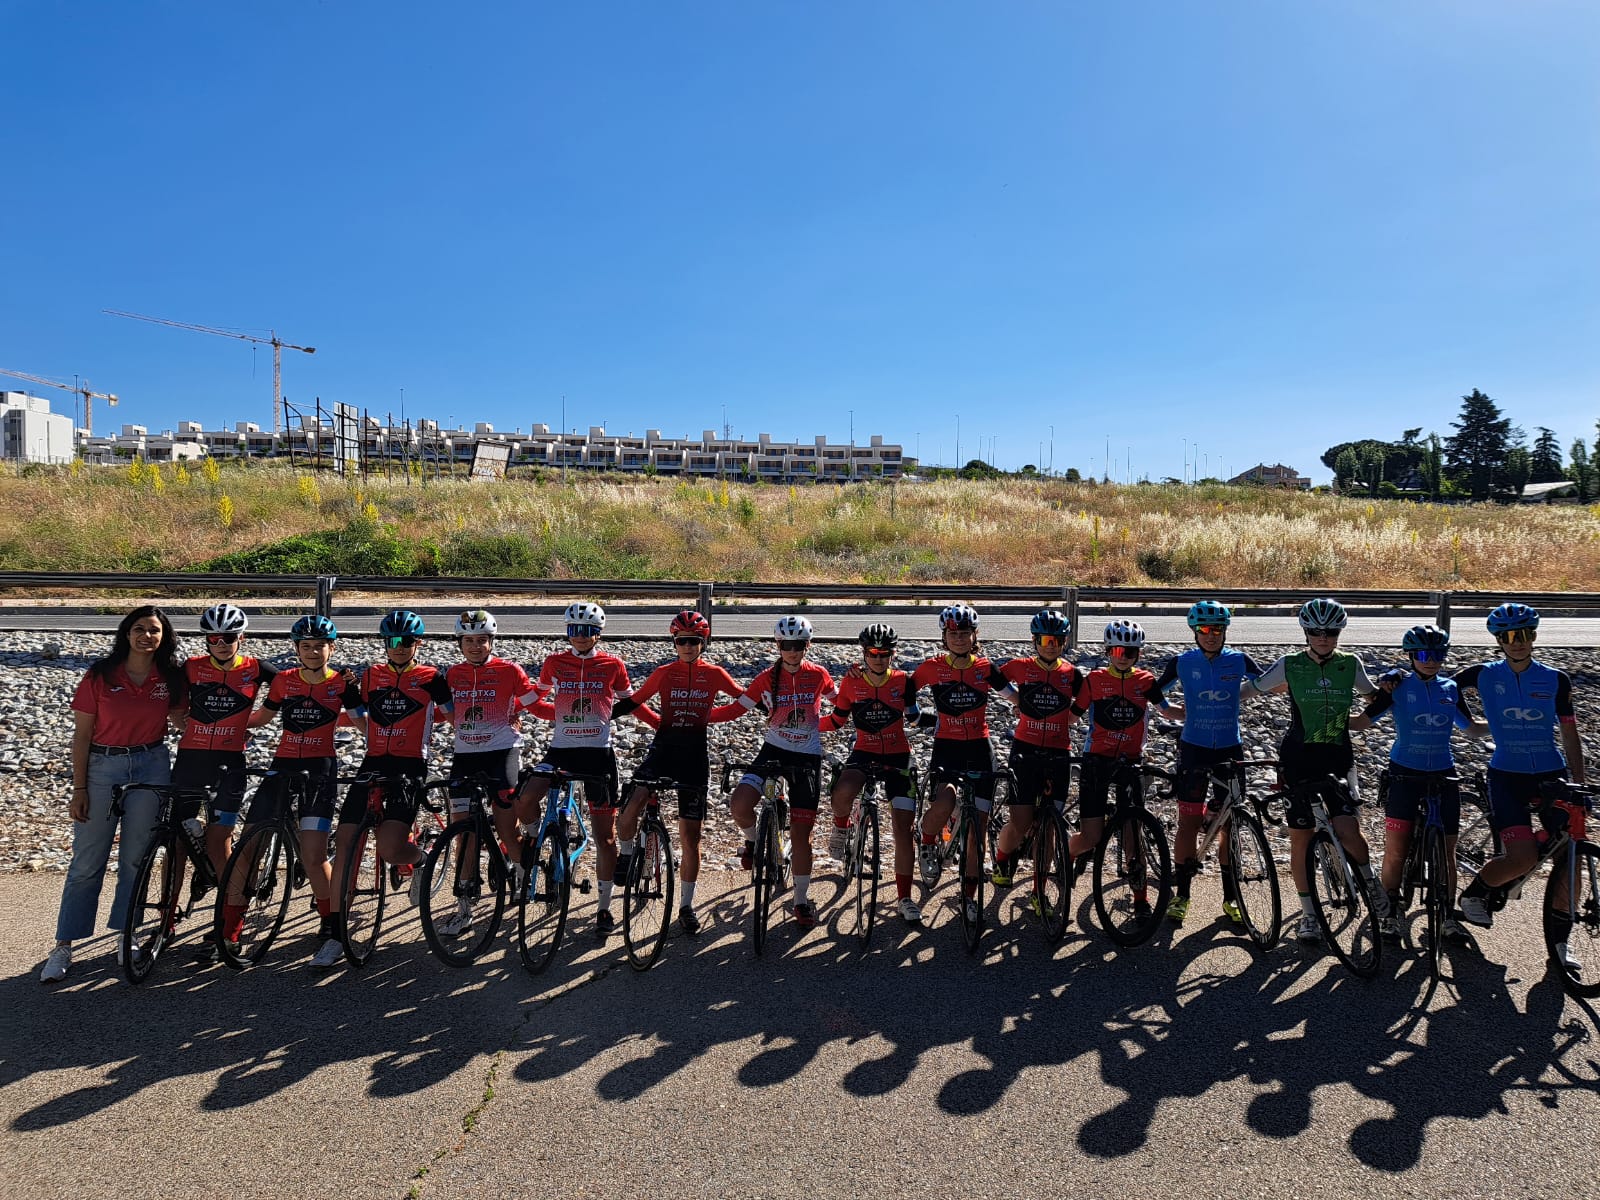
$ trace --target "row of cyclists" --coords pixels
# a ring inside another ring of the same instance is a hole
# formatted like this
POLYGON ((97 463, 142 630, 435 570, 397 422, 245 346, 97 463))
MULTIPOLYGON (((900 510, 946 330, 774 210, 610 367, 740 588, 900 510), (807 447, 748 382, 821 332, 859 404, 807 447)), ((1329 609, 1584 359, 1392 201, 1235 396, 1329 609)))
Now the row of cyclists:
MULTIPOLYGON (((1032 655, 995 663, 980 653, 978 612, 964 603, 939 613, 941 652, 908 671, 896 668, 897 631, 879 622, 860 631, 861 660, 838 679, 808 657, 813 629, 803 616, 783 616, 774 627, 777 660, 746 686, 704 656, 711 630, 703 614, 685 609, 669 622, 675 656, 635 688, 623 661, 601 648, 606 613, 597 603, 577 602, 565 611, 567 648, 544 659, 536 677, 495 653, 496 619, 482 608, 462 612, 453 626, 461 661, 445 670, 418 660, 423 618, 397 609, 380 621, 383 658, 356 671, 330 667, 339 631, 327 616, 303 616, 290 631, 297 665, 283 672, 244 652, 248 616, 232 603, 207 609, 200 622, 208 653, 187 660, 169 715, 180 735, 172 785, 210 791, 204 845, 220 875, 243 807, 248 732, 278 719, 282 727, 269 772, 244 813, 246 827, 279 819, 297 772, 311 783, 298 820, 301 854, 323 923, 313 965, 330 967, 341 959, 336 880, 368 804, 366 785, 357 782, 338 803, 335 732, 347 720, 367 738, 360 777, 422 780, 436 718, 453 724, 451 811, 465 811, 472 777, 496 780, 496 829, 513 862, 519 850, 518 825, 538 820, 547 779, 521 773, 523 712, 553 723, 542 765, 605 781, 588 791, 600 881, 596 933, 611 933, 613 888, 626 877, 646 790, 623 797, 612 738, 613 720, 630 715, 657 731, 637 776, 677 781, 681 854, 679 930, 699 932, 695 902, 710 776, 708 726, 758 712, 766 718, 763 745, 729 798, 749 868, 762 786, 777 772, 789 782, 792 826, 792 919, 801 930, 814 926, 812 828, 822 807, 823 733, 854 727, 853 745, 828 797, 831 856, 843 859, 853 801, 872 774, 889 782, 897 911, 906 922, 921 923, 914 870, 928 888, 939 880, 938 841, 957 801, 957 779, 970 778, 981 814, 993 804, 997 771, 987 718, 994 698, 1014 705, 1008 820, 998 838, 992 882, 1008 887, 1039 802, 1065 803, 1078 765, 1078 818, 1069 853, 1079 863, 1100 840, 1117 765, 1140 760, 1152 711, 1179 723, 1175 890, 1166 916, 1180 925, 1188 915, 1209 775, 1201 769, 1243 761, 1240 701, 1269 693, 1287 694, 1291 719, 1278 753, 1303 943, 1320 941, 1304 868, 1314 814, 1292 785, 1333 776, 1349 781, 1328 804, 1334 829, 1371 891, 1387 937, 1398 937, 1400 873, 1420 800, 1432 777, 1453 778, 1452 730, 1496 740, 1486 779, 1491 822, 1505 847, 1460 894, 1458 916, 1488 926, 1493 889, 1507 889, 1536 863, 1534 811, 1545 779, 1585 777, 1568 676, 1532 658, 1539 614, 1524 604, 1501 604, 1487 619, 1503 657, 1445 676, 1449 634, 1431 625, 1411 628, 1402 641, 1411 668, 1372 681, 1356 656, 1338 649, 1348 615, 1335 599, 1313 599, 1298 612, 1307 647, 1265 667, 1227 644, 1230 609, 1203 599, 1188 611, 1195 644, 1153 672, 1140 666, 1146 635, 1136 622, 1115 619, 1104 627, 1104 664, 1085 671, 1064 658, 1071 628, 1065 615, 1049 608, 1031 618, 1032 655), (1360 799, 1350 735, 1388 717, 1395 727, 1385 799, 1386 846, 1377 878, 1355 812, 1360 799), (929 774, 935 787, 917 828, 909 728, 932 730, 929 774), (1485 721, 1475 719, 1462 696, 1475 689, 1484 700, 1485 721), (1088 724, 1075 760, 1072 727, 1088 724)), ((409 787, 385 787, 378 853, 392 865, 415 868, 423 854, 411 838, 419 791, 409 787)), ((446 938, 470 932, 466 900, 434 922, 446 938)), ((1443 789, 1443 820, 1452 842, 1460 827, 1460 796, 1453 783, 1443 789)), ((71 943, 60 943, 44 967, 46 982, 65 975, 71 943)), ((224 897, 223 937, 238 938, 245 910, 224 897)), ((1242 917, 1225 872, 1223 910, 1231 921, 1242 917)), ((975 879, 962 880, 963 904, 974 905, 975 879)), ((1465 939, 1453 915, 1445 936, 1465 939)))

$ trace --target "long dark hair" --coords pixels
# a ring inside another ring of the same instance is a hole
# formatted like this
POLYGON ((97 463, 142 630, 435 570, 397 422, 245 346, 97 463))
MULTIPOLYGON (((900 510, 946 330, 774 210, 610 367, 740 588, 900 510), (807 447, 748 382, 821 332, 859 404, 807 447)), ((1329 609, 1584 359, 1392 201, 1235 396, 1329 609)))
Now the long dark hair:
POLYGON ((115 669, 125 663, 131 652, 131 629, 140 620, 152 617, 159 621, 162 629, 161 641, 154 655, 154 665, 166 682, 170 693, 175 700, 185 694, 186 679, 183 662, 179 657, 177 635, 171 622, 163 610, 154 605, 141 605, 128 613, 121 621, 115 633, 112 650, 108 655, 94 662, 89 668, 89 674, 108 679, 115 669))

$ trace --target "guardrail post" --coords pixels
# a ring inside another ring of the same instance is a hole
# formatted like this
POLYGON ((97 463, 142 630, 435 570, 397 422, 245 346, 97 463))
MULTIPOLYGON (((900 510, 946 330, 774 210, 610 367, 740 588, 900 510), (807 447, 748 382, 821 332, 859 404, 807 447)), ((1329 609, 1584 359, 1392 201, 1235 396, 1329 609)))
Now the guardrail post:
POLYGON ((714 584, 710 582, 701 582, 698 586, 698 611, 709 623, 712 619, 712 615, 714 584))
POLYGON ((1074 587, 1063 587, 1062 592, 1062 601, 1069 624, 1068 638, 1065 649, 1070 652, 1076 646, 1078 634, 1078 589, 1074 587))
POLYGON ((316 612, 325 617, 332 617, 332 600, 337 578, 330 575, 317 577, 316 602, 316 612))
POLYGON ((1436 610, 1435 622, 1439 628, 1447 632, 1450 628, 1451 615, 1450 592, 1446 591, 1433 592, 1430 598, 1434 605, 1436 610))

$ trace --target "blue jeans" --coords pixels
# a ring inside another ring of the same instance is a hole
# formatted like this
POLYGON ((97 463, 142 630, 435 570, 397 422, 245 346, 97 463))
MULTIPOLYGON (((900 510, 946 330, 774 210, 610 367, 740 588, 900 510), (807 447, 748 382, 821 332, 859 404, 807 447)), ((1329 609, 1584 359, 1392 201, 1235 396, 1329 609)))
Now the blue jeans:
MULTIPOLYGON (((56 933, 57 941, 72 941, 92 935, 104 876, 119 823, 111 819, 113 785, 144 782, 165 786, 170 780, 170 756, 165 745, 127 756, 90 755, 88 775, 89 809, 88 821, 74 824, 73 851, 61 900, 56 933)), ((130 793, 124 800, 125 810, 120 820, 119 872, 108 928, 118 931, 124 922, 139 865, 149 845, 161 804, 156 796, 143 790, 130 793)))

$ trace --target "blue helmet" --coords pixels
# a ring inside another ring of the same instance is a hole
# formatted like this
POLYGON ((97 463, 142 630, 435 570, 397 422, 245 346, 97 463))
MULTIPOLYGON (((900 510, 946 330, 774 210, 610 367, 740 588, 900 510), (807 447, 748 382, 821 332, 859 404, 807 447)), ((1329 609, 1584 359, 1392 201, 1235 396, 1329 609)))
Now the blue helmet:
POLYGON ((1514 630, 1537 629, 1540 620, 1539 613, 1531 607, 1522 603, 1509 602, 1500 605, 1489 613, 1486 624, 1489 632, 1496 635, 1514 630))
POLYGON ((1064 614, 1055 609, 1045 609, 1034 615, 1030 623, 1030 633, 1034 636, 1053 636, 1065 639, 1070 631, 1070 622, 1064 614))
POLYGON ((1440 651, 1449 648, 1450 638, 1447 631, 1434 625, 1416 625, 1405 632, 1402 641, 1402 649, 1408 653, 1423 650, 1440 651))
POLYGON ((291 628, 290 635, 292 641, 313 640, 336 641, 339 635, 333 620, 319 614, 311 614, 298 619, 291 628))
POLYGON ((391 610, 380 622, 378 631, 381 636, 388 637, 397 636, 419 638, 425 635, 425 627, 423 619, 416 613, 409 610, 391 610))
POLYGON ((1187 616, 1188 624, 1192 631, 1202 625, 1220 625, 1226 628, 1231 624, 1231 610, 1222 604, 1209 600, 1201 600, 1192 605, 1187 616))

